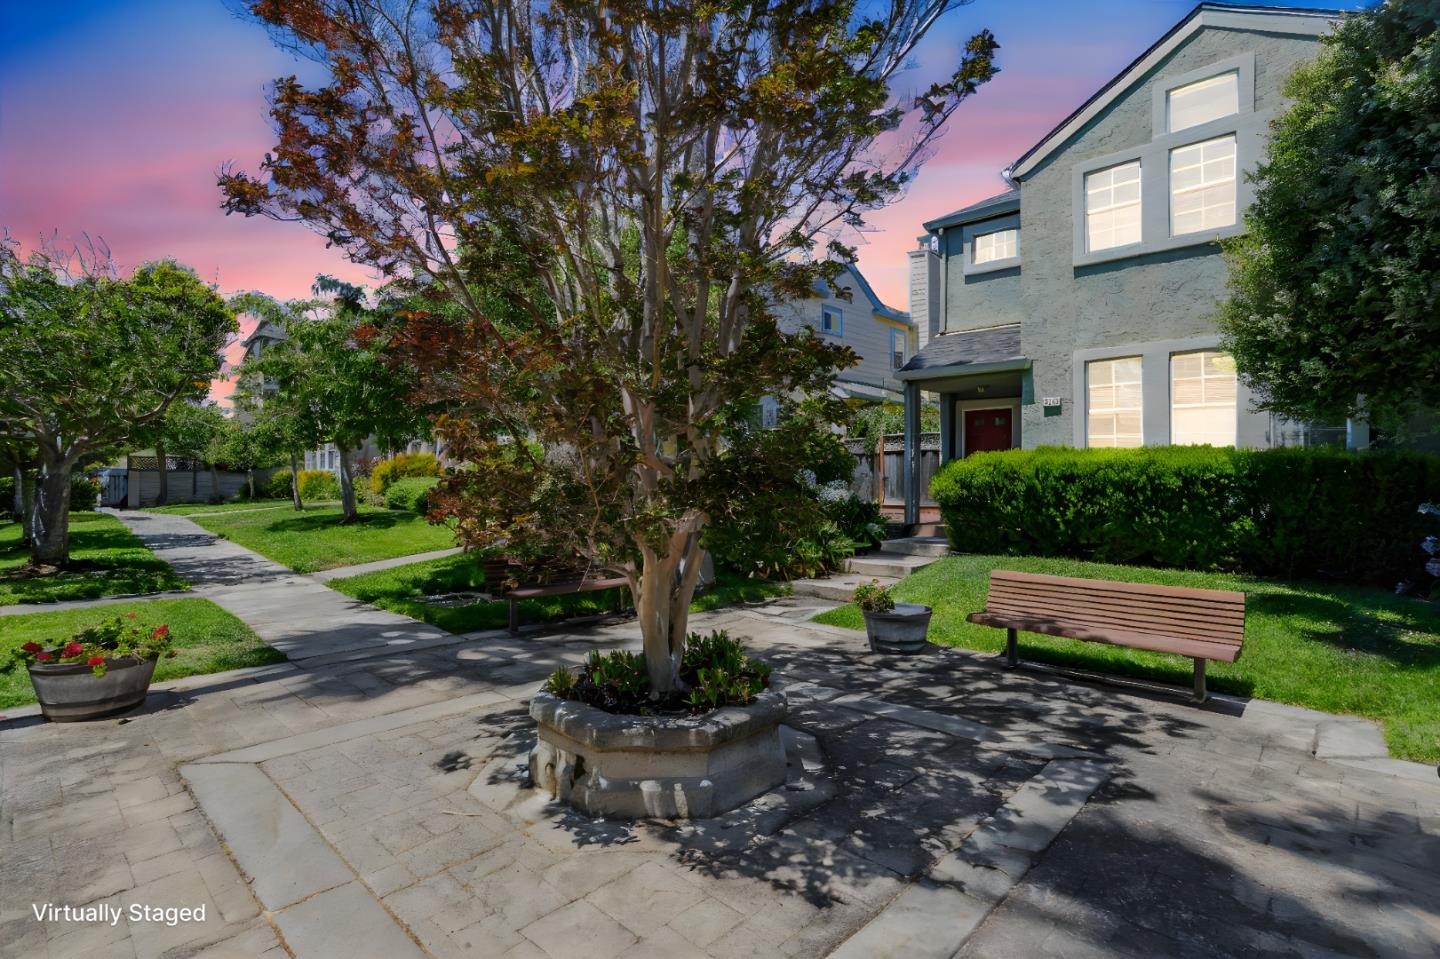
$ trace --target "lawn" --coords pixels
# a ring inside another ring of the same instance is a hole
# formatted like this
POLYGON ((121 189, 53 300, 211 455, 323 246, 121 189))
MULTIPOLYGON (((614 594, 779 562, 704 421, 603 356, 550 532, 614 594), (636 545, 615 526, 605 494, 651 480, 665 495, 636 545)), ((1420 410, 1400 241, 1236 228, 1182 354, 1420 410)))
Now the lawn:
MULTIPOLYGON (((898 586, 898 598, 935 607, 929 638, 943 645, 993 652, 1003 648, 1005 631, 966 623, 966 614, 984 608, 989 572, 994 568, 1060 575, 1244 591, 1247 595, 1246 644, 1237 663, 1209 663, 1207 673, 1212 689, 1335 713, 1358 715, 1382 721, 1392 756, 1427 763, 1440 762, 1440 605, 1369 588, 1259 579, 1236 575, 1106 565, 1059 559, 967 555, 947 558, 908 577, 898 586)), ((1192 663, 1180 657, 1021 633, 1021 655, 1025 658, 1189 686, 1192 663)), ((847 606, 816 616, 819 622, 863 630, 859 609, 847 606)))
POLYGON ((446 527, 433 525, 415 513, 361 506, 357 523, 340 526, 342 511, 338 505, 296 512, 289 510, 254 511, 195 517, 194 521, 208 530, 248 548, 301 573, 305 573, 454 547, 454 534, 446 527))
MULTIPOLYGON (((167 623, 175 637, 176 657, 159 659, 154 676, 155 682, 283 661, 284 654, 264 644, 245 624, 213 603, 202 599, 173 600, 146 600, 97 608, 22 614, 0 617, 0 664, 11 663, 11 650, 31 640, 48 645, 73 634, 77 630, 129 612, 137 613, 136 622, 148 628, 167 623)), ((27 672, 19 666, 0 674, 0 709, 35 702, 27 672)))
MULTIPOLYGON (((508 602, 482 601, 450 606, 422 602, 422 597, 484 589, 482 565, 472 556, 461 554, 388 570, 330 581, 327 585, 357 599, 427 622, 456 634, 505 627, 508 622, 508 602)), ((522 622, 529 623, 614 611, 622 601, 621 589, 521 601, 522 622)), ((691 609, 706 610, 743 601, 756 601, 789 592, 787 586, 743 578, 723 569, 717 573, 717 586, 697 598, 691 609)))
POLYGON ((22 527, 14 522, 0 525, 0 605, 54 602, 117 595, 185 589, 188 585, 176 575, 170 566, 150 551, 114 517, 102 513, 76 512, 70 515, 70 551, 73 567, 59 574, 41 577, 28 577, 17 574, 29 559, 29 551, 21 546, 22 527))
MULTIPOLYGON (((191 515, 291 508, 293 504, 289 498, 282 499, 260 499, 249 501, 232 501, 221 503, 175 503, 167 505, 143 508, 141 512, 175 515, 191 515)), ((307 503, 306 508, 337 505, 332 502, 307 503)))

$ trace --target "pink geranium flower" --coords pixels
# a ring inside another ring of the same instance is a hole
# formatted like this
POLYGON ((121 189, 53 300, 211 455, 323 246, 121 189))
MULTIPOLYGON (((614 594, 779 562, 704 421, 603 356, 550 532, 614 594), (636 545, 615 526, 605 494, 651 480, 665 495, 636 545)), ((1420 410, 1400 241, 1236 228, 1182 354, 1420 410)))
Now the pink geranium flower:
POLYGON ((32 641, 23 644, 22 649, 27 652, 33 654, 41 652, 43 648, 41 645, 32 641))
POLYGON ((36 654, 36 659, 42 661, 47 661, 53 658, 51 653, 45 652, 40 652, 36 654))
POLYGON ((80 655, 83 651, 83 647, 80 643, 72 641, 65 646, 62 652, 62 656, 67 658, 80 655))
POLYGON ((86 662, 86 665, 91 666, 95 666, 103 664, 105 661, 104 657, 100 655, 90 657, 86 662))
POLYGON ((155 629, 151 638, 158 639, 165 637, 169 633, 168 625, 161 625, 155 629))

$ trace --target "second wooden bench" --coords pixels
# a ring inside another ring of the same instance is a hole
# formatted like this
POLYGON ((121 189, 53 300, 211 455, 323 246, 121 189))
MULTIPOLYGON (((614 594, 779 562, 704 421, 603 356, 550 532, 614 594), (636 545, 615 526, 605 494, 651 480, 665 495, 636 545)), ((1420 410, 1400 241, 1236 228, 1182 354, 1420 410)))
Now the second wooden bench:
POLYGON ((589 570, 551 560, 534 563, 517 563, 506 557, 484 560, 484 578, 486 590, 497 599, 507 600, 509 604, 508 629, 511 634, 518 634, 520 627, 519 604, 521 600, 629 587, 627 577, 605 577, 592 575, 589 570))

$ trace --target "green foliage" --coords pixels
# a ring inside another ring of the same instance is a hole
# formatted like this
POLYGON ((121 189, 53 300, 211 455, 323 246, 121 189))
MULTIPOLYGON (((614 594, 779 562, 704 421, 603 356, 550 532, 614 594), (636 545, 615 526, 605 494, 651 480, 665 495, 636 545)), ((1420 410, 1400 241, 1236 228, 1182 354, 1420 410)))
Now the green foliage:
POLYGON ((263 496, 273 499, 291 500, 294 479, 289 470, 285 469, 276 471, 265 484, 263 490, 263 496))
POLYGON ((12 650, 12 658, 5 668, 84 663, 90 666, 93 676, 104 676, 111 661, 134 659, 157 659, 164 655, 173 656, 173 636, 167 623, 151 628, 136 624, 138 613, 130 612, 78 630, 67 639, 49 646, 37 641, 28 641, 12 650))
POLYGON ((1264 407, 1297 419, 1334 421, 1359 413, 1394 428, 1409 414, 1440 406, 1440 204, 1437 200, 1435 166, 1440 150, 1440 18, 1434 0, 1392 0, 1344 18, 1317 60, 1297 70, 1284 90, 1291 104, 1273 123, 1267 156, 1254 175, 1255 200, 1246 217, 1246 233, 1224 244, 1230 271, 1230 299, 1222 306, 1219 323, 1242 374, 1259 392, 1264 407))
POLYGON ((384 495, 384 505, 391 509, 406 511, 424 515, 429 511, 430 492, 434 489, 439 481, 437 477, 410 476, 392 481, 384 495))
POLYGON ((1415 576, 1426 559, 1418 544, 1435 529, 1433 518, 1419 513, 1419 506, 1440 492, 1440 458, 1422 454, 1383 452, 1352 453, 1323 449, 1242 450, 1205 447, 1159 447, 1128 450, 1081 450, 1058 448, 978 454, 945 465, 932 482, 932 494, 941 507, 953 545, 960 551, 1085 558, 1099 561, 1200 569, 1235 569, 1261 575, 1312 576, 1390 585, 1415 576))
POLYGON ((886 522, 879 504, 869 500, 863 500, 851 493, 847 484, 832 484, 821 491, 822 509, 828 519, 835 523, 842 533, 860 549, 876 548, 887 535, 886 522))
MULTIPOLYGON (((339 486, 335 474, 328 470, 300 470, 297 479, 302 500, 309 501, 321 500, 332 501, 339 499, 339 486)), ((286 493, 290 491, 286 482, 286 493)))
MULTIPOLYGON (((45 575, 36 575, 24 568, 29 556, 28 549, 21 545, 23 527, 18 523, 0 523, 0 605, 61 602, 110 596, 187 589, 187 584, 178 577, 171 566, 152 552, 115 517, 97 512, 81 512, 69 514, 71 566, 45 575)), ((10 629, 15 620, 8 616, 0 619, 0 634, 10 629)))
POLYGON ((437 477, 441 474, 438 462, 433 453, 400 453, 393 457, 375 463, 370 476, 370 486, 373 491, 380 494, 385 494, 392 483, 400 479, 410 477, 437 477))
POLYGON ((150 438, 158 451, 163 449, 165 455, 198 461, 213 461, 212 448, 227 426, 227 421, 222 410, 218 406, 193 402, 180 402, 172 404, 150 438))
POLYGON ((892 587, 883 586, 876 579, 861 584, 855 588, 852 594, 852 602, 865 612, 878 613, 886 613, 894 610, 896 603, 892 587))
MULTIPOLYGON (((80 475, 72 475, 71 484, 70 503, 69 507, 71 512, 93 511, 96 507, 101 490, 101 484, 99 480, 80 475)), ((0 498, 0 509, 5 509, 8 505, 6 500, 0 498)), ((13 496, 13 479, 11 489, 13 496)), ((4 492, 0 492, 1 498, 4 492)))
MULTIPOLYGON (((862 439, 873 445, 884 435, 904 433, 904 406, 892 403, 880 403, 865 406, 855 413, 852 424, 846 436, 851 439, 862 439)), ((940 429, 938 405, 924 404, 921 408, 921 432, 936 432, 940 429)))
POLYGON ((454 547, 454 535, 446 527, 429 523, 417 514, 360 506, 356 522, 340 524, 343 510, 339 505, 310 507, 301 513, 288 509, 258 510, 236 510, 198 515, 193 520, 206 529, 257 552, 300 573, 304 573, 454 547))
POLYGON ((560 668, 552 672, 543 685, 542 690, 563 699, 573 699, 578 683, 576 673, 566 668, 560 668))

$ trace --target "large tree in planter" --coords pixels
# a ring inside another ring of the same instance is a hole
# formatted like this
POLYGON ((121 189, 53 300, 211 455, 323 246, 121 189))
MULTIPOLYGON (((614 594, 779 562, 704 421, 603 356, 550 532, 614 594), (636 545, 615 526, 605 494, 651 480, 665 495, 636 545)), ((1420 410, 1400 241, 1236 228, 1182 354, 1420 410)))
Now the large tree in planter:
POLYGON ((0 246, 0 430, 34 444, 39 465, 33 504, 29 513, 32 567, 61 567, 68 562, 68 519, 71 474, 75 467, 133 442, 162 417, 175 400, 202 396, 219 370, 225 340, 236 329, 234 317, 222 298, 188 269, 168 260, 142 265, 126 280, 101 264, 73 277, 60 260, 39 255, 23 261, 7 246, 0 246))
POLYGON ((1440 5, 1433 0, 1392 0, 1344 19, 1315 61, 1298 69, 1284 90, 1293 103, 1275 120, 1267 154, 1254 175, 1256 199, 1246 216, 1246 234, 1226 243, 1231 292, 1219 315, 1226 345, 1265 408, 1301 420, 1337 421, 1352 416, 1368 417, 1383 427, 1402 427, 1409 414, 1440 408, 1440 146, 1440 5))
POLYGON ((431 367, 431 395, 454 406, 436 425, 456 459, 474 465, 448 483, 467 540, 542 552, 574 552, 630 576, 653 690, 673 691, 707 516, 726 430, 761 396, 821 389, 852 355, 778 328, 767 299, 807 297, 852 254, 838 239, 902 190, 931 138, 964 99, 993 74, 995 41, 984 31, 964 44, 953 76, 902 97, 891 91, 920 39, 958 0, 704 4, 663 0, 642 4, 349 0, 258 0, 250 8, 282 42, 329 68, 329 85, 308 90, 293 78, 277 81, 272 108, 280 141, 257 177, 233 172, 221 178, 228 211, 302 220, 361 261, 405 280, 442 286, 466 314, 463 324, 415 319, 413 355, 443 359, 431 367), (471 290, 494 285, 523 312, 525 323, 502 323, 471 290))

